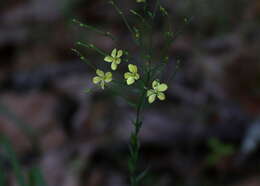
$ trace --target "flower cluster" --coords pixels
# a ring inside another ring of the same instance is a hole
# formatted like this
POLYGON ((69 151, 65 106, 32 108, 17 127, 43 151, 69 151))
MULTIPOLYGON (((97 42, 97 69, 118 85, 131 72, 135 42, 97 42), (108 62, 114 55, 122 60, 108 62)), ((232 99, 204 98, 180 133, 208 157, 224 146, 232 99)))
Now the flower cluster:
MULTIPOLYGON (((160 83, 159 80, 154 80, 152 83, 152 89, 147 90, 146 95, 150 104, 154 102, 157 97, 160 100, 165 100, 166 96, 163 92, 167 90, 168 86, 164 83, 160 83)), ((112 80, 112 73, 110 72, 106 72, 106 73, 99 69, 97 69, 96 72, 97 76, 95 76, 92 80, 94 84, 99 84, 103 90, 108 82, 109 84, 112 80)), ((110 55, 105 56, 104 61, 111 63, 111 69, 115 71, 120 63, 121 63, 121 58, 123 55, 123 51, 121 50, 113 49, 110 55)), ((135 81, 139 80, 140 77, 137 66, 129 63, 128 68, 129 72, 124 73, 124 77, 127 85, 131 85, 135 83, 135 81)))

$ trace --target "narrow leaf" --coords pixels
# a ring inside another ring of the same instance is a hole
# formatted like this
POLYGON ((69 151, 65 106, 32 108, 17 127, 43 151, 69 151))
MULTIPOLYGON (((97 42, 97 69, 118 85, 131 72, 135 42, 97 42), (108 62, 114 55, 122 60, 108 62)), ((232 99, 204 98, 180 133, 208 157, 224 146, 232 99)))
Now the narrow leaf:
POLYGON ((26 186, 25 178, 24 177, 22 171, 22 169, 18 161, 15 153, 8 138, 3 136, 0 141, 2 142, 0 144, 2 144, 4 149, 6 153, 8 158, 9 158, 11 165, 14 171, 14 173, 16 177, 17 181, 20 186, 26 186))
POLYGON ((29 174, 29 186, 46 186, 46 184, 44 180, 43 175, 40 169, 36 167, 34 167, 30 169, 29 174))

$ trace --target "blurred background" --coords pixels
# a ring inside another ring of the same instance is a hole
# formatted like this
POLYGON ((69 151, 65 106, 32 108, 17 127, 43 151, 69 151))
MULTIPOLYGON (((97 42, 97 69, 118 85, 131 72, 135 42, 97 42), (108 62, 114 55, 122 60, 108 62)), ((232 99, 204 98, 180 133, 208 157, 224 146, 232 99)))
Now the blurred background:
MULTIPOLYGON (((78 40, 90 42, 108 52, 115 47, 129 50, 132 54, 138 51, 131 41, 130 36, 122 21, 111 5, 104 0, 9 0, 0 2, 0 134, 9 137, 24 170, 36 165, 41 168, 48 186, 127 186, 127 168, 128 140, 131 129, 131 121, 134 117, 134 111, 121 99, 100 90, 85 94, 84 90, 93 87, 91 80, 95 73, 70 51, 78 40), (112 33, 119 39, 118 43, 89 31, 70 22, 74 18, 112 33)), ((177 57, 182 59, 181 67, 174 80, 170 82, 166 101, 154 104, 143 113, 144 125, 141 133, 142 145, 142 158, 140 168, 151 167, 142 185, 160 186, 260 186, 260 152, 259 148, 260 134, 260 0, 162 0, 162 4, 172 16, 171 21, 174 33, 184 25, 184 19, 193 16, 191 23, 185 26, 182 32, 170 47, 170 61, 173 72, 177 57)), ((7 185, 15 186, 16 180, 6 157, 0 148, 0 158, 8 179, 7 185)), ((154 33, 154 39, 159 52, 161 44, 160 35, 164 22, 162 18, 157 18, 154 33)), ((126 0, 118 3, 127 16, 134 17, 129 13, 129 9, 141 9, 134 0, 126 0)), ((94 63, 102 63, 103 58, 91 50, 80 48, 87 58, 94 63)))

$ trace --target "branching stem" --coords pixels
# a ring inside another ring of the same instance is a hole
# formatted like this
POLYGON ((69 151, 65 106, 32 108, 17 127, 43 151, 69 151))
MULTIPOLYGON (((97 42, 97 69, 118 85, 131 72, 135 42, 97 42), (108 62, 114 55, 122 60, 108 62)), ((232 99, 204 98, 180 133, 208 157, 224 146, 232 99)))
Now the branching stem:
POLYGON ((96 52, 103 56, 107 56, 107 54, 103 51, 94 45, 89 43, 77 42, 76 44, 80 46, 81 46, 91 49, 95 50, 96 52))
POLYGON ((96 67, 89 61, 84 57, 86 56, 82 56, 84 55, 80 53, 82 52, 80 52, 76 49, 72 48, 71 50, 79 57, 80 57, 80 59, 88 65, 94 70, 96 70, 96 67))
POLYGON ((98 34, 108 37, 113 40, 117 40, 116 39, 110 32, 106 32, 99 29, 95 27, 85 23, 83 23, 80 21, 76 19, 73 19, 72 22, 77 24, 81 27, 86 28, 98 34))
POLYGON ((109 2, 115 9, 118 14, 119 14, 127 28, 131 34, 135 43, 138 45, 139 45, 139 43, 137 39, 135 37, 135 33, 133 29, 130 25, 126 17, 123 12, 116 4, 113 0, 109 1, 109 2))

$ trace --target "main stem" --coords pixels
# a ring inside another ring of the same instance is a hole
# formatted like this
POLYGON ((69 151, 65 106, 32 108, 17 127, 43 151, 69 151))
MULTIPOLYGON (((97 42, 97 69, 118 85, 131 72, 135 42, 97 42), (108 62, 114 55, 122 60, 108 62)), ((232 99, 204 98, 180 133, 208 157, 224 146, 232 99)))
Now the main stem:
POLYGON ((131 186, 138 186, 141 178, 138 174, 138 165, 140 149, 140 144, 139 133, 142 126, 141 116, 141 112, 145 99, 145 90, 144 90, 140 97, 136 112, 136 118, 134 122, 133 123, 134 129, 131 134, 130 151, 129 166, 130 174, 130 178, 131 186))
MULTIPOLYGON (((141 40, 140 44, 142 48, 146 48, 149 50, 145 51, 145 49, 143 52, 148 54, 148 60, 144 54, 144 59, 148 61, 147 72, 147 77, 144 84, 143 90, 140 96, 136 111, 136 118, 134 122, 133 123, 134 129, 131 134, 130 147, 129 169, 130 173, 130 180, 131 186, 139 186, 141 181, 144 176, 146 171, 144 171, 140 173, 138 170, 138 164, 140 152, 140 144, 139 133, 142 126, 141 116, 141 112, 143 108, 144 104, 146 100, 146 88, 144 87, 148 87, 151 75, 151 64, 152 44, 152 33, 150 33, 150 38, 149 46, 146 47, 142 45, 144 44, 141 40)), ((154 18, 157 7, 159 3, 159 0, 157 0, 156 6, 155 10, 153 14, 153 18, 154 18)), ((146 4, 145 2, 144 11, 146 11, 146 4)), ((132 32, 131 28, 130 30, 129 28, 130 32, 132 32)), ((144 30, 146 29, 145 27, 144 30)))

